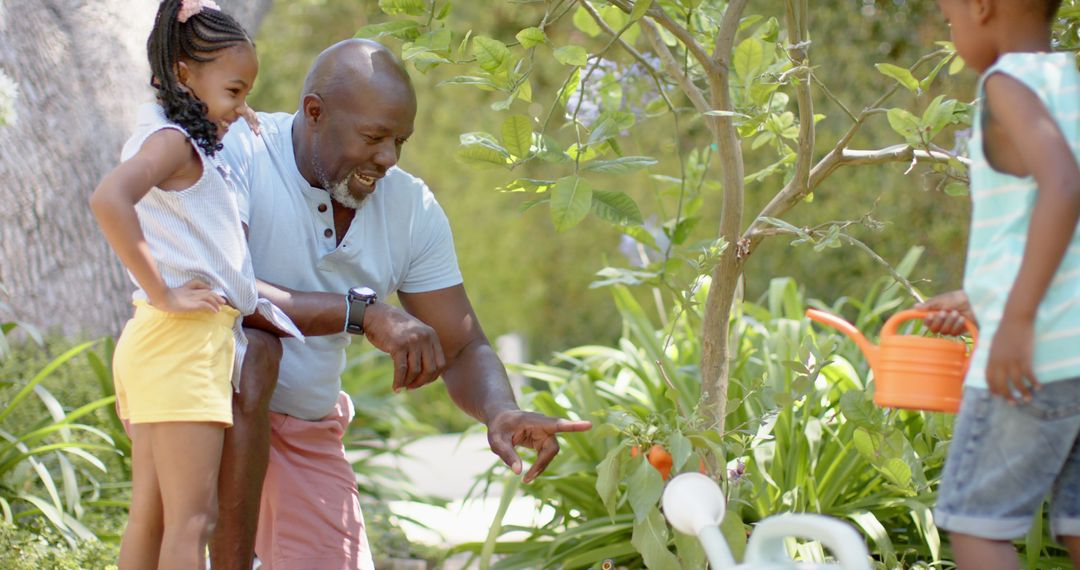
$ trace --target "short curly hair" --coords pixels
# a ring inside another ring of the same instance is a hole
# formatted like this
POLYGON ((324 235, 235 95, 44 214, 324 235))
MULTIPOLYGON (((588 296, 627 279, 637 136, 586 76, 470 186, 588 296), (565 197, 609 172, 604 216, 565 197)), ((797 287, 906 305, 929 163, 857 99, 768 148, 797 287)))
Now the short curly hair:
POLYGON ((254 45, 246 31, 234 18, 217 9, 205 8, 184 22, 177 20, 182 0, 164 0, 160 4, 153 29, 148 39, 147 48, 151 72, 151 83, 168 119, 184 128, 192 139, 210 157, 223 147, 217 137, 217 126, 208 119, 206 105, 180 83, 175 72, 175 65, 182 59, 198 62, 206 62, 216 60, 215 52, 243 43, 254 45))

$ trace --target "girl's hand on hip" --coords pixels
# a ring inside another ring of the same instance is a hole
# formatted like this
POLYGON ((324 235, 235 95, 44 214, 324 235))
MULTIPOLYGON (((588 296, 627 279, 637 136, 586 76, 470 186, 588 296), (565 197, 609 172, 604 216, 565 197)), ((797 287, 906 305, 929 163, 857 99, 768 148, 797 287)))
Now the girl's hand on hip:
POLYGON ((167 289, 163 297, 157 300, 151 300, 151 304, 162 311, 181 313, 185 312, 208 311, 215 313, 219 312, 221 307, 226 301, 213 291, 209 284, 197 279, 194 279, 180 287, 167 289))

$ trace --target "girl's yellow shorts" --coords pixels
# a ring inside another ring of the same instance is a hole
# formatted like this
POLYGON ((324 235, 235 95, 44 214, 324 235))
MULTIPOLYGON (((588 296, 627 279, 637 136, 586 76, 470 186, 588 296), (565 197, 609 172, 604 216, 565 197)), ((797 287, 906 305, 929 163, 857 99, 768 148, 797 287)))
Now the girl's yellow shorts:
POLYGON ((176 421, 216 422, 232 426, 232 373, 234 364, 235 344, 233 328, 240 313, 232 307, 223 306, 218 313, 209 312, 171 313, 157 309, 145 302, 137 301, 134 317, 127 322, 116 347, 113 360, 113 368, 119 416, 133 424, 176 421))

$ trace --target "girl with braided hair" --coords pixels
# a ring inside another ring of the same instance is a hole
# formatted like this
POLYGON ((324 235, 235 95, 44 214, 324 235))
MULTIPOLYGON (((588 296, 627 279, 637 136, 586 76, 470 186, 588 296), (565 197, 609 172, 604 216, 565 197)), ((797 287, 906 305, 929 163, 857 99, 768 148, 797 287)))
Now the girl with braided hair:
POLYGON ((90 205, 110 245, 126 267, 134 285, 134 316, 125 326, 114 355, 113 367, 119 415, 128 423, 132 440, 133 488, 128 525, 121 544, 120 569, 205 569, 206 545, 217 514, 217 483, 224 431, 232 422, 232 389, 247 342, 239 325, 242 316, 257 312, 287 334, 301 335, 283 313, 258 295, 235 196, 226 169, 215 156, 231 123, 251 113, 245 102, 259 69, 254 45, 242 27, 211 0, 163 0, 147 45, 157 102, 140 107, 136 131, 124 146, 121 164, 108 173, 90 198, 90 205))

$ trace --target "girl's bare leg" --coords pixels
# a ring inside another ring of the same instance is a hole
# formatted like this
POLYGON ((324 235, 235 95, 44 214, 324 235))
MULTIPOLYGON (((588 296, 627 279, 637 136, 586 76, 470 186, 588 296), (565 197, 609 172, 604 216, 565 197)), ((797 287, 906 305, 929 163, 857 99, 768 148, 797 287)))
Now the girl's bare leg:
POLYGON ((161 494, 150 446, 148 429, 150 424, 130 425, 130 433, 132 441, 132 495, 128 523, 122 539, 118 563, 120 570, 130 570, 153 569, 157 565, 163 532, 163 515, 161 494))
POLYGON ((169 422, 152 424, 151 441, 161 494, 164 516, 164 532, 157 566, 158 570, 186 570, 206 568, 206 547, 217 517, 217 486, 224 430, 222 424, 203 422, 169 422))

